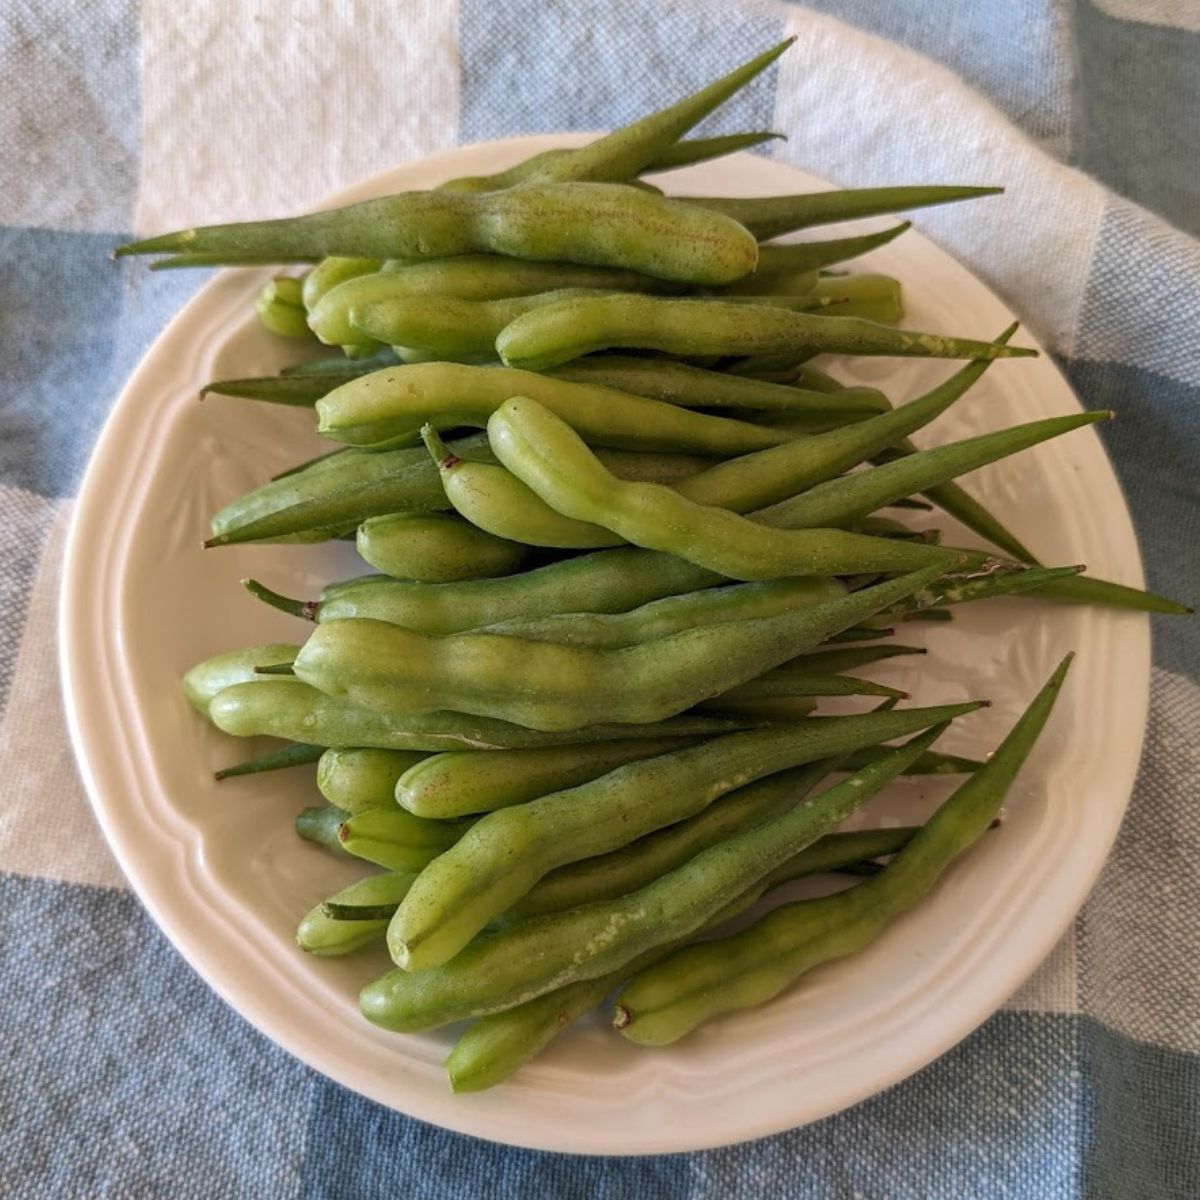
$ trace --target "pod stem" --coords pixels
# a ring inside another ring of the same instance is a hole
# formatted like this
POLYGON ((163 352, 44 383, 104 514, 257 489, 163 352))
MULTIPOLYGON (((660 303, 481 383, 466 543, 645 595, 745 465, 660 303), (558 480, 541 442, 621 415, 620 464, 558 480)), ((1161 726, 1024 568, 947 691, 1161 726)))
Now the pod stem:
POLYGON ((437 465, 440 474, 453 470, 462 460, 449 449, 441 438, 438 432, 432 425, 427 423, 421 427, 421 437, 431 456, 437 465))
POLYGON ((316 622, 320 607, 320 602, 316 600, 300 600, 284 596, 270 589, 255 579, 246 579, 241 581, 244 588, 257 599, 281 611, 311 622, 316 622))

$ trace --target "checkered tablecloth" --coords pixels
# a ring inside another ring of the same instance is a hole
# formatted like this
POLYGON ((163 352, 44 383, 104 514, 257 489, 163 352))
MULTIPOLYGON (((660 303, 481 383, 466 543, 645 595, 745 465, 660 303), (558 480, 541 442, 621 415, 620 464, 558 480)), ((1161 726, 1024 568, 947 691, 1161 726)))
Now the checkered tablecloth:
POLYGON ((799 44, 713 123, 712 129, 778 128, 790 136, 770 152, 841 184, 1004 181, 1005 202, 918 213, 918 225, 991 284, 1057 357, 1085 404, 1119 413, 1102 433, 1133 511, 1151 587, 1190 600, 1200 593, 1200 5, 1182 0, 822 0, 809 4, 690 0, 222 0, 9 0, 0 13, 0 604, 0 1197, 8 1198, 573 1197, 762 1197, 1167 1199, 1200 1196, 1200 635, 1188 620, 1156 620, 1151 717, 1139 782, 1114 854, 1073 929, 1035 978, 976 1034, 914 1078, 826 1122, 741 1147, 666 1158, 588 1159, 512 1150, 444 1132, 377 1107, 314 1073, 272 1045, 211 994, 144 914, 105 848, 75 774, 61 716, 55 658, 55 602, 63 537, 82 472, 102 421, 139 356, 207 273, 160 273, 108 261, 108 250, 134 232, 297 211, 379 167, 472 141, 524 132, 607 127, 673 99, 791 32, 799 44))

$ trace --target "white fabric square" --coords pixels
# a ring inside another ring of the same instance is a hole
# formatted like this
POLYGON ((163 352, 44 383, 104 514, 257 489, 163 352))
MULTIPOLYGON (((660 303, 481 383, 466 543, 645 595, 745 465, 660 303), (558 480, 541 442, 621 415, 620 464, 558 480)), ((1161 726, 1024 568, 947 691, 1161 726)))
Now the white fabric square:
POLYGON ((101 833, 79 779, 65 727, 61 701, 56 647, 57 603, 63 548, 73 501, 60 502, 49 531, 30 593, 28 611, 7 702, 0 725, 0 830, 0 871, 67 882, 124 888, 127 884, 101 833))
POLYGON ((1073 923, 1064 936, 1034 973, 1004 1005, 1006 1010, 1037 1013, 1074 1013, 1079 1010, 1078 987, 1078 958, 1075 926, 1073 923))
POLYGON ((314 0, 260 0, 240 5, 213 5, 201 0, 146 0, 142 5, 142 162, 134 228, 142 234, 197 224, 291 215, 308 209, 330 192, 401 161, 421 157, 456 144, 458 112, 457 4, 452 0, 409 0, 387 6, 356 0, 334 6, 314 0))

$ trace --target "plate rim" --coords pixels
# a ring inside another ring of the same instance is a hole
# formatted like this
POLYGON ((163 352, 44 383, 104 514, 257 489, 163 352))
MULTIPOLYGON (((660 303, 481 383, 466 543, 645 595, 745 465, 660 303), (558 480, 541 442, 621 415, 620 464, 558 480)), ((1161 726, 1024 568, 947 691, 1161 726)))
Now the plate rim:
MULTIPOLYGON (((353 1070, 331 1070, 315 1042, 281 1035, 272 1025, 271 1012, 204 970, 205 956, 163 904, 106 806, 101 749, 88 745, 89 711, 98 702, 83 682, 87 649, 88 613, 95 600, 87 593, 87 577, 96 570, 82 549, 90 528, 103 523, 103 486, 123 429, 152 370, 156 350, 190 323, 197 310, 208 306, 231 271, 223 271, 210 278, 164 327, 145 352, 113 404, 94 447, 79 488, 66 539, 58 601, 57 647, 64 713, 71 745, 91 806, 107 842, 137 898, 182 957, 223 1000, 267 1038, 313 1070, 393 1110, 452 1131, 522 1148, 578 1154, 632 1155, 682 1153, 755 1140, 835 1114, 885 1090, 939 1058, 988 1019, 1005 998, 961 1012, 936 1043, 864 1085, 848 1089, 837 1104, 798 1121, 788 1118, 718 1136, 650 1136, 632 1148, 623 1144, 629 1136, 616 1131, 588 1145, 557 1129, 532 1131, 528 1137, 514 1136, 511 1124, 498 1131, 466 1098, 447 1093, 435 1116, 399 1106, 396 1098, 353 1078, 353 1070)), ((1037 943, 1022 976, 1005 978, 1006 997, 1034 972, 1070 926, 1108 858, 1135 784, 1149 714, 1150 662, 1150 619, 1129 620, 1128 636, 1137 638, 1138 685, 1125 693, 1126 708, 1134 708, 1139 731, 1123 805, 1111 807, 1103 850, 1076 881, 1078 901, 1062 908, 1037 943)), ((345 203, 345 196, 377 186, 400 168, 458 163, 472 155, 516 151, 534 153, 547 148, 582 144, 595 135, 555 133, 517 136, 474 143, 394 166, 359 180, 323 201, 317 208, 345 203)), ((1132 586, 1145 586, 1141 557, 1128 504, 1106 448, 1098 445, 1123 508, 1132 549, 1128 562, 1132 586)), ((1007 311, 1007 305, 972 271, 922 231, 916 231, 1007 311)), ((1077 404, 1074 390, 1039 342, 1029 337, 1077 404)), ((812 176, 791 164, 770 159, 774 166, 812 176)), ((743 153, 729 159, 759 157, 743 153)))

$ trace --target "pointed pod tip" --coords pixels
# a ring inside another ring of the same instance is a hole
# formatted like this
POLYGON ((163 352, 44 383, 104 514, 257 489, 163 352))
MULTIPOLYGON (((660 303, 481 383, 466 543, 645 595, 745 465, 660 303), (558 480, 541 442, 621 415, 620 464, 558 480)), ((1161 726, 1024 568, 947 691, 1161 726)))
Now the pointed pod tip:
POLYGON ((612 1022, 612 1026, 616 1029, 620 1030, 626 1028, 631 1023, 632 1017, 628 1009, 623 1004, 617 1004, 614 1008, 614 1013, 612 1022))

